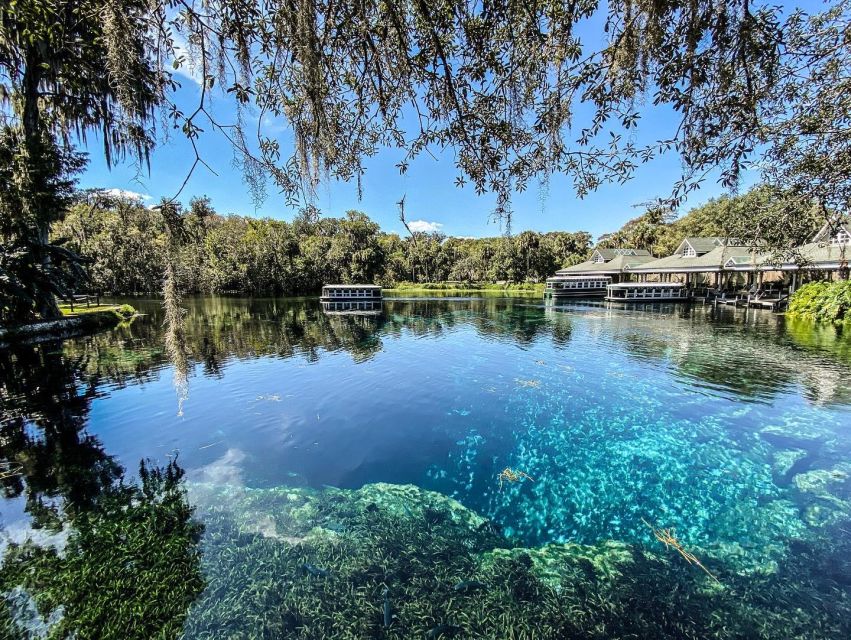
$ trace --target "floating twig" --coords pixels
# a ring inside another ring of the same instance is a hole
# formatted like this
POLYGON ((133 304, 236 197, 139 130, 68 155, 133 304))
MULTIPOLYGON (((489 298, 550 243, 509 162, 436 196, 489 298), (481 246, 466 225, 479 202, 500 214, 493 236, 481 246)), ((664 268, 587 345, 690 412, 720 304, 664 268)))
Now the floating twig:
POLYGON ((722 584, 718 578, 707 569, 695 555, 684 549, 676 537, 673 529, 658 529, 654 527, 645 519, 641 518, 642 522, 650 528, 655 538, 666 546, 666 548, 672 548, 677 552, 690 564, 696 565, 715 581, 720 585, 722 584))
POLYGON ((517 482, 524 478, 534 482, 533 478, 521 470, 512 470, 510 467, 506 467, 498 476, 501 491, 504 483, 505 482, 517 482))
POLYGON ((0 462, 0 481, 2 481, 15 477, 21 476, 23 471, 23 465, 20 463, 12 461, 0 462))

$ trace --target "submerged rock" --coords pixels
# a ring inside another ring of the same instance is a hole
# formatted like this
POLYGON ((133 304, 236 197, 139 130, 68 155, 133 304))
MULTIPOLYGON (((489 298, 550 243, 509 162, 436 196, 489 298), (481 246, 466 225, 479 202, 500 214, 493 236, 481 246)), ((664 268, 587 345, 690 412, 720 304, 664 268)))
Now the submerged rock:
POLYGON ((794 476, 793 483, 800 493, 804 502, 803 511, 804 519, 810 526, 819 527, 836 523, 851 517, 851 463, 841 463, 830 469, 816 469, 794 476))
POLYGON ((779 449, 804 449, 810 451, 817 449, 829 438, 829 434, 813 429, 803 429, 788 424, 767 426, 759 432, 762 439, 779 449))
POLYGON ((775 453, 773 457, 772 471, 776 477, 782 481, 788 479, 790 473, 794 468, 797 465, 808 457, 808 452, 804 449, 785 449, 775 453))
POLYGON ((794 477, 794 485, 801 491, 829 499, 838 497, 834 493, 839 490, 839 488, 848 483, 851 473, 851 464, 841 464, 831 469, 818 469, 799 474, 794 477))
POLYGON ((549 587, 558 590, 564 581, 572 577, 579 570, 592 580, 619 580, 634 562, 633 546, 621 542, 607 541, 595 545, 584 545, 572 543, 553 543, 534 548, 495 549, 482 555, 482 564, 486 567, 502 562, 524 556, 529 558, 531 562, 529 566, 530 573, 549 587))

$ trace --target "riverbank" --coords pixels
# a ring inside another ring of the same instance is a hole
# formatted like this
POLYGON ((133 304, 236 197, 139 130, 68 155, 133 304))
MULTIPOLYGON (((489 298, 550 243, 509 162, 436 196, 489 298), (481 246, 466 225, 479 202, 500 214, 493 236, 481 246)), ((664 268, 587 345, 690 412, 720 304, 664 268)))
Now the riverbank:
POLYGON ((426 283, 399 282, 392 287, 383 288, 384 291, 404 293, 425 292, 479 293, 484 292, 526 293, 538 296, 543 295, 545 283, 519 283, 515 284, 446 282, 426 283))
POLYGON ((130 321, 136 314, 136 310, 130 305, 103 305, 87 306, 76 306, 72 312, 70 306, 60 306, 64 317, 56 319, 31 323, 14 327, 0 328, 0 346, 16 341, 34 342, 51 339, 61 339, 86 333, 90 333, 113 327, 123 322, 130 321))

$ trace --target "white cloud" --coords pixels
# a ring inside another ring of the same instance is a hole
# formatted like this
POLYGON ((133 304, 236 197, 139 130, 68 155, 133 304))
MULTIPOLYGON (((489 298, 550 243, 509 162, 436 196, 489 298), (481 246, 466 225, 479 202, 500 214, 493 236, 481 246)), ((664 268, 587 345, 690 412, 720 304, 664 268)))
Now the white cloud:
POLYGON ((174 71, 177 75, 189 80, 200 86, 203 81, 203 76, 201 64, 196 64, 196 56, 185 37, 181 34, 173 33, 174 47, 174 53, 175 59, 181 59, 181 65, 178 69, 174 71))
POLYGON ((408 223, 408 225, 413 232, 419 232, 432 233, 440 231, 443 227, 443 223, 424 221, 426 220, 413 220, 408 223))
POLYGON ((142 201, 144 202, 152 200, 153 196, 134 191, 117 188, 111 188, 107 189, 102 189, 101 192, 111 197, 142 201))

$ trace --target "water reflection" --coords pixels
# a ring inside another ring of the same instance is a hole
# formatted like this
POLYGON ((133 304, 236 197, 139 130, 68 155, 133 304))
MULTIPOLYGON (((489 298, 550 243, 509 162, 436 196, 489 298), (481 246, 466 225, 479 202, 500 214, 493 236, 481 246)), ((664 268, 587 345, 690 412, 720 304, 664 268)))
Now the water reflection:
MULTIPOLYGON (((201 364, 204 375, 220 376, 227 361, 272 355, 286 358, 297 356, 316 362, 323 353, 346 352, 357 362, 366 362, 382 350, 382 340, 408 334, 434 338, 463 326, 471 327, 480 337, 507 342, 523 348, 546 336, 556 348, 567 347, 572 331, 571 314, 589 321, 588 330, 602 336, 603 341, 639 359, 661 361, 678 375, 747 400, 767 400, 797 384, 803 385, 807 397, 816 403, 851 404, 851 387, 844 378, 851 361, 851 341, 831 328, 786 322, 781 316, 753 311, 749 313, 711 306, 649 305, 643 310, 588 304, 543 305, 535 301, 495 299, 389 299, 368 313, 324 313, 318 302, 269 299, 199 298, 187 300, 186 337, 190 360, 201 364)), ((108 334, 66 342, 65 350, 91 372, 119 385, 149 379, 150 371, 168 364, 162 346, 161 308, 158 301, 132 301, 149 315, 149 320, 108 334)))
POLYGON ((744 400, 766 401, 788 391, 795 385, 801 385, 807 398, 814 403, 844 405, 851 403, 851 389, 847 374, 851 361, 851 340, 833 327, 786 321, 783 316, 754 310, 746 311, 708 305, 641 304, 641 309, 601 305, 596 309, 581 305, 565 306, 549 312, 571 312, 593 320, 593 331, 616 349, 635 357, 638 362, 656 361, 668 367, 679 377, 708 391, 734 395, 744 400))
POLYGON ((442 628, 466 637, 505 637, 509 626, 522 638, 600 637, 600 628, 628 637, 784 637, 790 635, 847 638, 851 493, 847 412, 850 348, 837 335, 786 323, 771 314, 729 315, 711 308, 666 306, 627 310, 602 305, 546 306, 535 300, 389 299, 377 313, 329 314, 314 300, 187 299, 186 340, 192 390, 185 416, 175 416, 159 301, 132 301, 150 316, 143 322, 86 338, 0 351, 0 460, 19 464, 21 475, 3 479, 7 548, 0 576, 0 629, 11 638, 48 631, 54 637, 422 637, 442 628), (723 582, 711 585, 653 540, 641 518, 672 528, 723 582), (536 478, 500 489, 495 474, 508 465, 536 478), (24 522, 33 541, 8 540, 12 522, 24 522), (39 529, 62 534, 48 545, 32 534, 39 529), (391 603, 391 623, 384 625, 383 603, 391 603), (148 456, 157 462, 126 472, 148 456), (182 465, 191 471, 187 495, 182 465), (179 448, 181 466, 167 456, 179 448))
POLYGON ((360 300, 358 301, 321 301, 322 310, 327 314, 342 315, 381 315, 383 304, 381 300, 360 300))
MULTIPOLYGON (((270 355, 284 357, 300 356, 314 362, 325 352, 346 351, 357 361, 367 360, 381 350, 381 339, 409 332, 416 336, 437 336, 461 326, 472 326, 480 335, 510 341, 520 345, 528 344, 543 335, 551 337, 555 344, 565 346, 571 337, 569 319, 552 322, 545 317, 542 307, 521 300, 469 299, 388 300, 368 314, 350 313, 326 313, 316 300, 303 300, 213 298, 191 298, 184 301, 187 348, 191 358, 203 365, 205 374, 220 375, 223 366, 232 358, 243 359, 270 355)), ((67 343, 71 352, 79 350, 91 356, 88 361, 106 376, 114 376, 123 382, 126 375, 142 375, 146 364, 154 369, 168 362, 162 350, 162 311, 158 300, 130 300, 138 309, 148 315, 148 319, 110 333, 67 343)))
MULTIPOLYGON (((87 431, 93 399, 99 398, 100 367, 92 366, 87 353, 63 354, 60 342, 0 351, 0 400, 2 404, 2 426, 0 430, 0 459, 17 472, 3 477, 3 562, 0 571, 0 626, 4 637, 135 637, 175 637, 180 633, 189 605, 203 588, 198 545, 203 527, 194 519, 182 485, 183 470, 174 459, 161 467, 142 461, 137 479, 128 478, 122 465, 105 451, 100 439, 87 431)), ((126 381, 127 368, 104 364, 117 380, 126 381)))
POLYGON ((99 441, 86 432, 91 402, 98 394, 98 377, 87 375, 85 358, 81 356, 70 358, 61 353, 61 343, 49 343, 34 347, 0 350, 0 396, 3 418, 0 459, 15 463, 22 475, 9 477, 2 482, 5 497, 25 496, 26 511, 31 515, 34 527, 57 526, 60 522, 60 512, 72 516, 90 509, 104 490, 117 482, 123 473, 121 467, 105 453, 99 441))

